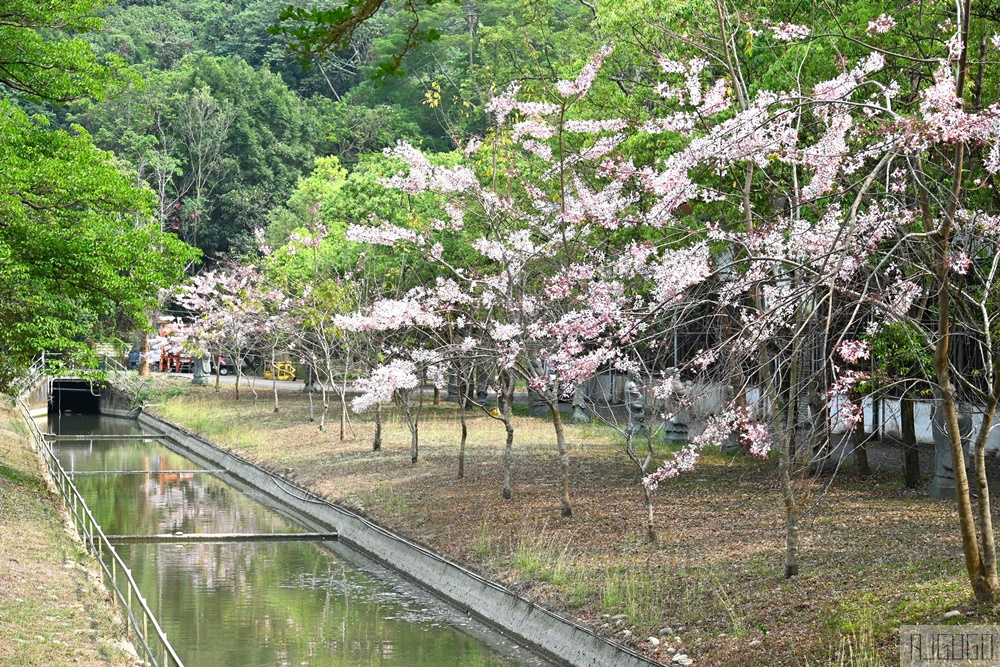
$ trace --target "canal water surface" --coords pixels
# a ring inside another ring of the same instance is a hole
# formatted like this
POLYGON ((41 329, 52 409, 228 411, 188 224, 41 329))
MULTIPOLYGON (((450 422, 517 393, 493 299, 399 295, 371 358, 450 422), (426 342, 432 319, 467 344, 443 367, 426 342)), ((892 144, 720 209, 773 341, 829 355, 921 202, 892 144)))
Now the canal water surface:
MULTIPOLYGON (((186 667, 398 666, 539 667, 549 664, 339 543, 250 541, 231 543, 133 543, 116 547, 186 667)), ((193 472, 201 467, 155 440, 56 440, 54 450, 107 535, 148 535, 168 533, 308 533, 305 527, 229 484, 224 473, 193 472)), ((48 431, 58 434, 142 434, 137 422, 93 415, 50 415, 48 431)))

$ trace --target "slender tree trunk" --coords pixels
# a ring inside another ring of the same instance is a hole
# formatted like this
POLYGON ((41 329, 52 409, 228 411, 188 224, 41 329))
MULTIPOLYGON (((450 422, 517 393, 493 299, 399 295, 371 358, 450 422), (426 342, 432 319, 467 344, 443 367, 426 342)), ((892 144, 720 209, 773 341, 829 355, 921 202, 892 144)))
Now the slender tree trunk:
POLYGON ((325 424, 329 409, 330 403, 328 393, 325 385, 322 385, 321 394, 323 409, 320 418, 319 431, 325 431, 325 424))
POLYGON ((310 391, 308 391, 309 405, 309 422, 312 423, 315 421, 314 414, 314 403, 313 392, 310 386, 310 391))
POLYGON ((461 425, 461 435, 458 468, 458 478, 461 479, 465 477, 465 466, 467 439, 468 431, 465 411, 463 407, 459 406, 460 419, 461 425))
POLYGON ((640 483, 643 493, 646 510, 646 531, 647 541, 651 544, 657 544, 657 535, 655 531, 654 516, 654 510, 652 500, 652 495, 649 489, 644 485, 640 483))
POLYGON ((459 369, 456 380, 459 397, 458 406, 461 428, 461 434, 460 447, 458 461, 458 479, 464 478, 465 472, 465 463, 467 440, 467 424, 465 410, 465 406, 461 399, 461 372, 459 369))
POLYGON ((556 434, 558 455, 561 472, 561 516, 565 518, 572 517, 572 509, 570 503, 570 460, 565 438, 563 420, 558 408, 558 395, 554 395, 549 404, 553 424, 556 434))
POLYGON ((904 483, 907 488, 914 489, 918 487, 920 476, 919 460, 915 430, 914 403, 912 396, 905 392, 900 399, 902 444, 903 448, 903 459, 904 483))
POLYGON ((144 378, 149 378, 151 375, 148 356, 150 352, 149 335, 148 331, 142 331, 140 335, 140 341, 139 345, 140 349, 140 358, 138 370, 139 377, 144 378))
POLYGON ((375 430, 373 440, 373 445, 372 447, 373 451, 380 451, 382 448, 382 429, 381 408, 381 404, 376 403, 375 408, 375 430))
POLYGON ((512 499, 512 477, 513 457, 512 450, 514 439, 514 428, 509 413, 504 415, 504 423, 506 435, 504 452, 503 457, 503 482, 502 497, 507 500, 512 499))
MULTIPOLYGON (((946 430, 950 444, 955 480, 960 530, 967 571, 976 599, 981 602, 995 602, 998 597, 998 580, 991 524, 983 525, 983 529, 989 528, 991 544, 984 544, 982 551, 977 536, 975 519, 971 505, 962 436, 959 426, 956 398, 950 375, 951 320, 950 299, 950 242, 954 221, 961 203, 965 143, 959 142, 955 147, 955 155, 952 166, 952 189, 948 208, 932 240, 937 262, 938 316, 937 337, 934 354, 934 365, 946 430)), ((960 27, 963 47, 959 60, 955 88, 957 98, 962 99, 967 71, 967 49, 971 8, 971 0, 963 0, 961 13, 962 23, 960 27)), ((990 514, 988 495, 979 497, 980 507, 985 507, 985 516, 990 514)), ((979 478, 977 450, 977 483, 979 478)))
POLYGON ((277 372, 275 354, 274 348, 272 348, 271 358, 272 366, 272 389, 274 400, 273 413, 279 413, 278 395, 276 383, 277 381, 277 372))
POLYGON ((988 482, 986 474, 985 447, 994 420, 997 405, 1000 400, 1000 358, 994 355, 993 372, 994 376, 992 390, 989 396, 975 444, 976 454, 976 471, 978 498, 978 508, 982 545, 983 570, 988 581, 987 588, 993 591, 994 599, 1000 586, 997 576, 997 554, 992 519, 988 482))
POLYGON ((882 397, 877 393, 872 396, 872 410, 873 414, 872 433, 872 439, 877 442, 881 440, 882 420, 882 397))
POLYGON ((504 499, 508 500, 512 499, 512 480, 514 429, 512 417, 512 408, 514 389, 514 379, 508 376, 501 381, 500 393, 501 411, 506 435, 503 459, 503 484, 502 495, 504 499))
POLYGON ((411 456, 411 464, 415 464, 418 462, 419 450, 418 434, 419 424, 415 422, 411 424, 411 446, 410 450, 411 456))
MULTIPOLYGON (((347 416, 348 412, 347 411, 346 395, 348 378, 348 365, 345 360, 344 375, 343 373, 342 384, 339 393, 341 404, 340 436, 340 440, 344 441, 346 437, 347 416)), ((330 375, 332 379, 332 373, 330 375)))
POLYGON ((799 548, 798 529, 799 508, 794 496, 794 492, 791 481, 791 472, 796 450, 796 428, 798 416, 798 393, 799 349, 797 345, 792 354, 789 375, 789 399, 786 406, 787 416, 785 429, 788 442, 779 444, 779 474, 782 492, 782 498, 786 511, 786 541, 784 577, 789 579, 798 575, 798 552, 799 548))
POLYGON ((423 395, 422 386, 418 385, 417 390, 419 391, 418 406, 416 410, 411 410, 408 401, 406 403, 406 414, 411 433, 411 464, 415 464, 418 462, 419 450, 419 420, 423 402, 423 395))
POLYGON ((215 373, 215 393, 220 393, 221 389, 221 372, 220 374, 221 365, 220 363, 221 355, 217 355, 215 361, 214 367, 215 373))
MULTIPOLYGON (((657 543, 657 535, 655 531, 653 502, 650 490, 645 485, 640 484, 643 491, 647 515, 647 539, 649 543, 653 544, 657 543)), ((655 455, 652 438, 652 431, 647 430, 646 436, 647 454, 640 467, 641 474, 645 476, 649 467, 655 455)))
POLYGON ((236 400, 239 401, 240 399, 240 387, 241 371, 237 363, 237 369, 235 385, 235 392, 236 400))
POLYGON ((858 475, 866 477, 871 475, 871 469, 869 463, 866 445, 867 437, 864 426, 863 421, 857 425, 852 433, 853 449, 855 464, 858 475))
POLYGON ((946 429, 951 446, 952 461, 955 478, 960 530, 967 571, 976 599, 981 602, 993 602, 997 596, 997 576, 995 565, 992 572, 986 572, 980 550, 976 530, 976 524, 971 504, 968 478, 958 419, 957 408, 948 370, 939 374, 939 388, 946 429))

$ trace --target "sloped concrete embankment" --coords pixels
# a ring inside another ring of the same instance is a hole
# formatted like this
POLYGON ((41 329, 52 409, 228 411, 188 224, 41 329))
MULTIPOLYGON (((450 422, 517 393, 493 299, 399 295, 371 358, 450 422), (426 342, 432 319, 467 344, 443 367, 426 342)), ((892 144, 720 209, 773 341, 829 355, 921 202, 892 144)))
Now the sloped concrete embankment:
POLYGON ((559 664, 574 667, 647 667, 660 664, 598 636, 588 629, 538 606, 423 547, 404 539, 350 511, 326 501, 230 453, 224 451, 194 434, 161 419, 142 413, 138 419, 147 429, 164 435, 194 460, 207 467, 229 470, 235 478, 259 492, 266 494, 289 510, 306 525, 317 531, 337 530, 342 542, 394 570, 505 635, 559 664))

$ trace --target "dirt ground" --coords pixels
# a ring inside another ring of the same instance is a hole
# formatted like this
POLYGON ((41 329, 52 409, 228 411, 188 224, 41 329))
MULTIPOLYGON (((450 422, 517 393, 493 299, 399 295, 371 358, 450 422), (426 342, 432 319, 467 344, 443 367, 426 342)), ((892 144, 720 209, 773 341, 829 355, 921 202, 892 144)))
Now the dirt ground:
MULTIPOLYGON (((599 632, 665 663, 681 652, 701 665, 897 664, 898 626, 934 622, 953 609, 963 614, 956 622, 996 623, 997 608, 973 605, 964 569, 953 501, 936 500, 902 486, 891 447, 872 450, 872 460, 881 463, 873 476, 861 480, 846 463, 834 477, 799 476, 795 490, 802 502, 800 575, 791 580, 783 579, 784 517, 774 460, 708 453, 693 472, 663 484, 654 494, 656 543, 647 541, 639 472, 624 454, 623 439, 615 430, 592 424, 566 427, 571 450, 572 518, 560 519, 559 472, 553 429, 547 419, 517 417, 513 499, 501 498, 503 424, 480 413, 467 413, 469 434, 464 477, 457 479, 459 428, 456 405, 426 406, 421 417, 419 462, 410 464, 408 431, 399 414, 387 410, 383 451, 371 452, 373 424, 369 415, 352 415, 343 440, 339 437, 339 410, 332 404, 323 432, 309 418, 308 398, 299 392, 281 393, 278 412, 273 412, 273 397, 261 387, 256 404, 248 393, 237 403, 231 389, 195 388, 183 380, 159 379, 149 411, 175 421, 489 577, 555 611, 584 621, 599 632)), ((664 444, 656 445, 657 462, 670 452, 664 444)), ((321 407, 314 396, 313 412, 318 420, 321 407)))

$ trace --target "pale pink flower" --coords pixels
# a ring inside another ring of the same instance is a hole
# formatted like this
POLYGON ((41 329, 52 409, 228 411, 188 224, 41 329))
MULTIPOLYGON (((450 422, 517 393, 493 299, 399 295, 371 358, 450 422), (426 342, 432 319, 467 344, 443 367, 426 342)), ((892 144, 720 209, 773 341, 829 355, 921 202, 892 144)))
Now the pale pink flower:
POLYGON ((416 365, 412 361, 397 359, 386 365, 374 369, 368 377, 357 381, 354 386, 363 393, 352 400, 352 409, 356 412, 361 413, 366 411, 378 404, 385 404, 391 402, 396 391, 413 389, 419 385, 419 379, 416 374, 416 365))
POLYGON ((583 68, 574 81, 561 80, 557 83, 556 88, 560 95, 567 98, 586 94, 592 85, 597 73, 606 57, 613 51, 614 45, 606 45, 599 50, 588 64, 583 68))
POLYGON ((891 15, 883 14, 868 23, 867 31, 869 35, 881 34, 885 34, 898 25, 896 21, 891 15))
POLYGON ((844 340, 834 349, 845 362, 853 364, 857 363, 863 359, 868 359, 870 354, 870 347, 868 341, 856 340, 844 340))
POLYGON ((781 41, 790 42, 807 38, 811 33, 811 29, 805 26, 793 24, 786 22, 780 22, 770 26, 774 39, 781 41))

